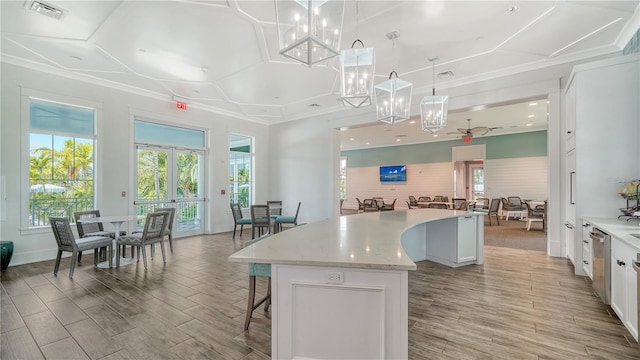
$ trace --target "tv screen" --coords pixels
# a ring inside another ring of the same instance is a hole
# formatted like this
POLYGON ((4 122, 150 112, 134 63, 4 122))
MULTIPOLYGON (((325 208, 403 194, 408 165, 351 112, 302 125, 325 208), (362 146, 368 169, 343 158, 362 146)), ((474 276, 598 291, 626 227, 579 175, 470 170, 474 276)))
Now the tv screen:
POLYGON ((394 166, 380 166, 379 170, 380 174, 380 182, 392 182, 396 181, 405 182, 406 180, 406 165, 396 165, 394 166))

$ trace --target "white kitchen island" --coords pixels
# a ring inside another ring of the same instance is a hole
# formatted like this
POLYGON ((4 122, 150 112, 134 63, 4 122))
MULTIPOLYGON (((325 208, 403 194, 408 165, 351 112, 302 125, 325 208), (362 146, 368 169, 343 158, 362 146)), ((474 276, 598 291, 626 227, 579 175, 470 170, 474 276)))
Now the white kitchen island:
POLYGON ((279 233, 241 250, 230 256, 229 261, 264 263, 272 264, 272 359, 406 359, 408 355, 408 271, 416 269, 415 261, 428 260, 451 266, 459 266, 483 263, 484 228, 484 214, 460 211, 428 209, 414 209, 343 216, 298 227, 279 233))

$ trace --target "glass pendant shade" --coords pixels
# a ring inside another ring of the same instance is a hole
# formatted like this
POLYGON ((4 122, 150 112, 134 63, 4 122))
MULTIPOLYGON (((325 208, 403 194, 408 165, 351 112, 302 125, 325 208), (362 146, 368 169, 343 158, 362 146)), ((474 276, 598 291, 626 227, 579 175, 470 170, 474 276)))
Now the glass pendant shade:
POLYGON ((425 96, 420 103, 421 119, 423 131, 427 131, 434 133, 439 131, 446 127, 447 122, 448 102, 448 96, 434 96, 425 96))
MULTIPOLYGON (((377 120, 385 123, 392 124, 398 123, 409 119, 410 115, 410 109, 413 84, 397 78, 397 73, 395 78, 391 78, 391 74, 389 79, 375 86, 375 95, 377 120)), ((392 75, 396 73, 393 71, 392 75)))
POLYGON ((373 90, 374 58, 374 48, 360 48, 356 49, 352 48, 346 50, 342 50, 340 54, 341 92, 341 97, 344 103, 357 108, 364 105, 370 105, 373 90))
POLYGON ((345 0, 296 0, 292 1, 276 0, 276 18, 278 30, 280 54, 310 66, 316 63, 330 58, 339 55, 345 4, 345 0))

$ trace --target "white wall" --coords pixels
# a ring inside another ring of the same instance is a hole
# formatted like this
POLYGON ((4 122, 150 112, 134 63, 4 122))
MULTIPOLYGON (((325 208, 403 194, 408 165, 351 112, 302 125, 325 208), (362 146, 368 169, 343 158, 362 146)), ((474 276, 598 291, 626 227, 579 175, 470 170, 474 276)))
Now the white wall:
POLYGON ((548 186, 547 182, 548 170, 548 156, 538 157, 517 158, 486 160, 484 164, 485 180, 485 196, 489 198, 499 197, 518 196, 522 199, 542 200, 546 200, 548 195, 548 186))
POLYGON ((361 200, 374 197, 383 197, 384 201, 389 203, 396 199, 396 208, 407 208, 408 195, 412 195, 416 197, 442 195, 453 198, 453 163, 445 163, 415 164, 407 164, 407 182, 380 182, 379 167, 355 167, 347 169, 347 199, 343 204, 343 209, 358 209, 357 197, 361 200))
POLYGON ((21 128, 21 90, 38 93, 51 98, 79 99, 99 104, 102 110, 102 117, 98 119, 97 156, 98 160, 96 172, 97 206, 104 215, 128 214, 133 211, 133 172, 134 150, 132 142, 132 120, 134 115, 139 114, 185 126, 201 128, 208 132, 208 146, 205 194, 207 201, 205 207, 206 233, 232 230, 233 219, 230 213, 228 193, 220 196, 220 189, 228 189, 228 135, 230 131, 256 137, 256 193, 265 198, 268 191, 269 130, 268 126, 192 108, 186 111, 178 110, 168 96, 165 101, 32 70, 3 63, 1 70, 2 87, 1 130, 1 151, 2 157, 0 175, 6 177, 8 219, 1 226, 0 239, 14 242, 15 248, 12 265, 55 258, 57 247, 50 228, 32 229, 21 228, 20 218, 28 215, 20 213, 21 199, 28 197, 28 183, 20 173, 26 169, 21 163, 20 154, 28 144, 23 144, 21 128), (122 198, 120 194, 124 189, 129 196, 122 198))
MULTIPOLYGON (((361 200, 376 196, 383 197, 386 202, 390 202, 397 198, 396 207, 407 208, 408 195, 418 196, 427 196, 444 195, 453 198, 453 163, 445 163, 417 164, 407 164, 407 182, 392 183, 380 183, 379 178, 379 166, 347 168, 347 198, 342 207, 346 209, 358 209, 356 197, 361 200)), ((486 160, 484 164, 485 174, 485 193, 488 198, 498 197, 519 196, 523 199, 546 200, 548 192, 548 157, 535 157, 486 160)))

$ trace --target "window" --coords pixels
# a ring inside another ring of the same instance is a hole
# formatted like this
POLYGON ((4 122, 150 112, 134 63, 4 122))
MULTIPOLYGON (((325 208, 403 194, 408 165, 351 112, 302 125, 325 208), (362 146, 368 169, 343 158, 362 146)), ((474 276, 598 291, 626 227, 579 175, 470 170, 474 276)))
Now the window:
POLYGON ((49 225, 49 216, 63 216, 73 221, 73 212, 89 210, 94 209, 94 152, 95 134, 94 136, 95 113, 94 109, 29 98, 29 203, 28 226, 33 227, 49 225))
POLYGON ((340 160, 340 170, 339 175, 340 173, 339 181, 340 181, 339 185, 340 197, 341 200, 346 200, 347 198, 347 158, 345 157, 341 157, 340 160))
POLYGON ((242 208, 248 208, 252 202, 253 174, 253 138, 246 136, 230 134, 229 139, 229 176, 230 186, 229 190, 231 203, 239 203, 242 208))

